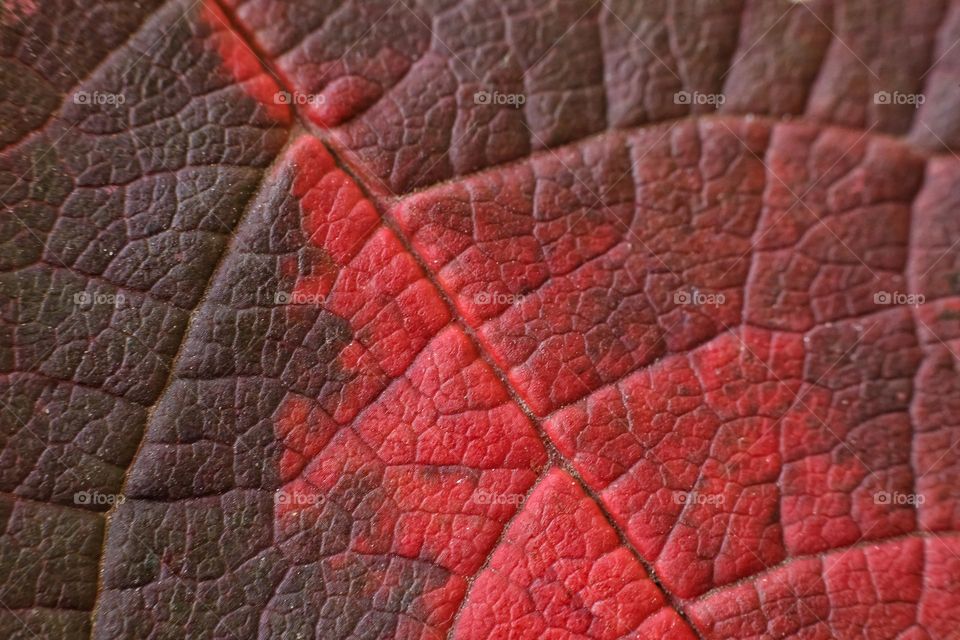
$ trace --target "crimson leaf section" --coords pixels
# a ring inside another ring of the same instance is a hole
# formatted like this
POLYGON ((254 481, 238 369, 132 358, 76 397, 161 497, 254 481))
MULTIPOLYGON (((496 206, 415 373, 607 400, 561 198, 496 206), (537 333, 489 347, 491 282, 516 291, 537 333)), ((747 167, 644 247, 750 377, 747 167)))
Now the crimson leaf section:
POLYGON ((536 155, 533 159, 407 198, 396 207, 393 214, 415 247, 436 270, 441 283, 535 413, 545 415, 669 353, 696 346, 741 321, 751 235, 758 221, 765 180, 762 159, 770 132, 765 124, 707 120, 625 133, 617 132, 577 145, 536 155), (704 296, 725 302, 709 306, 684 304, 685 298, 704 296))
POLYGON ((599 137, 402 199, 390 213, 527 404, 538 414, 560 454, 568 458, 669 592, 688 602, 699 628, 710 637, 729 637, 730 628, 753 632, 761 619, 774 637, 799 636, 809 617, 765 610, 766 599, 794 593, 793 608, 821 611, 810 637, 854 638, 864 609, 888 609, 895 592, 876 593, 874 603, 858 608, 850 603, 899 548, 918 551, 900 573, 911 577, 911 594, 900 613, 876 613, 874 637, 895 637, 916 623, 933 637, 949 637, 929 613, 951 600, 950 588, 924 586, 924 546, 948 555, 956 527, 956 391, 957 249, 955 245, 956 159, 925 160, 898 141, 835 128, 722 117, 707 118, 599 137), (791 583, 797 573, 826 561, 837 573, 815 570, 830 603, 791 583), (743 621, 727 621, 732 606, 745 607, 743 621), (736 593, 757 589, 761 598, 753 605, 736 593))
POLYGON ((265 168, 282 147, 291 117, 286 107, 265 107, 253 96, 273 83, 214 16, 187 2, 171 2, 153 14, 158 3, 51 3, 18 3, 4 9, 2 47, 18 61, 4 66, 4 73, 16 73, 15 91, 4 91, 7 113, 25 99, 36 108, 3 120, 4 153, 0 157, 0 197, 4 210, 0 288, 3 344, 0 348, 0 430, 3 442, 0 478, 3 543, 0 549, 0 580, 5 588, 0 616, 0 637, 88 638, 96 598, 104 527, 103 512, 120 499, 122 482, 139 444, 149 411, 164 387, 190 314, 265 168), (234 51, 232 69, 224 65, 224 51, 234 51))
POLYGON ((897 638, 954 638, 956 634, 960 604, 955 583, 956 573, 960 568, 960 539, 953 535, 905 539, 851 549, 814 558, 805 558, 771 571, 759 579, 711 595, 691 607, 691 616, 709 637, 755 640, 770 638, 859 638, 866 640, 897 638))
POLYGON ((349 177, 338 169, 320 143, 308 136, 297 140, 259 193, 190 328, 171 384, 157 405, 127 485, 127 498, 111 519, 106 547, 104 586, 95 633, 97 638, 204 637, 443 638, 466 591, 468 578, 478 571, 518 504, 501 496, 525 495, 547 460, 537 433, 450 314, 435 288, 349 177))
POLYGON ((457 639, 558 637, 587 640, 660 638, 664 640, 691 640, 696 637, 674 610, 666 606, 663 595, 628 549, 621 545, 615 531, 605 520, 597 506, 568 474, 553 468, 527 499, 523 510, 511 524, 485 569, 477 577, 453 635, 457 639))

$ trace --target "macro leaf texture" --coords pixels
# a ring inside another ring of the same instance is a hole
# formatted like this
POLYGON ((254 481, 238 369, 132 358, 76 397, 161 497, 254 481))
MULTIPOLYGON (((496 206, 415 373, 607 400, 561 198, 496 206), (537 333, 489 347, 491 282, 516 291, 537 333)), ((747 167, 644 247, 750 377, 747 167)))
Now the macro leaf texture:
POLYGON ((267 639, 650 639, 958 640, 960 624, 960 0, 7 0, 0 16, 0 638, 70 640, 267 639))

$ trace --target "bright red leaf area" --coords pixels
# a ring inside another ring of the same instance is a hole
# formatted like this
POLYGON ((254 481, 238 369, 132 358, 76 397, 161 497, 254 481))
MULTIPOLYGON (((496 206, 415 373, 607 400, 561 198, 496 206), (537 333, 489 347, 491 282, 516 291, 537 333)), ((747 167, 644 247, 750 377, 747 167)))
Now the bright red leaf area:
POLYGON ((0 636, 14 638, 460 638, 945 640, 960 637, 960 201, 960 1, 722 0, 408 3, 250 0, 12 3, 2 14, 0 198, 4 208, 0 280, 0 470, 0 636))

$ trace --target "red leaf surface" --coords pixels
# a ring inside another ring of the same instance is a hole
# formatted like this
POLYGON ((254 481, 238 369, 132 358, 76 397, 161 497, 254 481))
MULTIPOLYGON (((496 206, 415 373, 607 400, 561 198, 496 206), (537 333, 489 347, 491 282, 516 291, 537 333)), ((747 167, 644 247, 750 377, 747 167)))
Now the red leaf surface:
POLYGON ((702 0, 523 2, 220 0, 17 2, 0 7, 0 203, 0 435, 0 637, 70 639, 264 638, 841 639, 942 640, 960 637, 960 157, 960 4, 954 0, 702 0))

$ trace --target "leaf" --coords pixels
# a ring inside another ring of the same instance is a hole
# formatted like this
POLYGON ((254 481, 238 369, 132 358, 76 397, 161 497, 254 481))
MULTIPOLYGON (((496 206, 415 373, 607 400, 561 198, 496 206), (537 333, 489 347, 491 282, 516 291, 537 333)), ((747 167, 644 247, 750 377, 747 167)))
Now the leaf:
POLYGON ((953 638, 960 623, 960 455, 958 179, 960 4, 805 1, 454 3, 174 0, 167 3, 9 3, 2 11, 0 200, 3 204, 0 503, 0 635, 13 638, 953 638))

